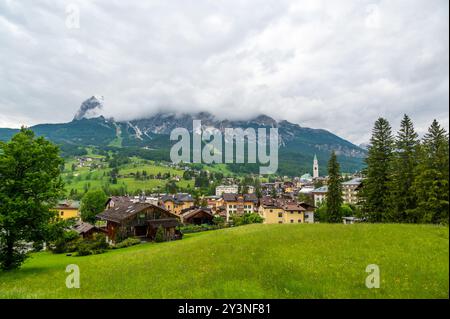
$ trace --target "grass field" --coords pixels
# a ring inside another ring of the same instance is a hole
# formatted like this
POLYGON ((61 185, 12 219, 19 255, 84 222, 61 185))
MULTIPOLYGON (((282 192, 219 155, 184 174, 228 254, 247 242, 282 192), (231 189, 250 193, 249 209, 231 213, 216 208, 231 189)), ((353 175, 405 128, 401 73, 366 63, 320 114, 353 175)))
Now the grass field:
POLYGON ((448 227, 421 225, 371 225, 367 224, 349 225, 307 224, 287 225, 252 225, 188 235, 183 240, 158 244, 150 243, 113 251, 100 255, 81 257, 71 257, 46 253, 36 253, 18 270, 0 273, 0 298, 449 298, 449 248, 448 227), (65 285, 65 267, 69 264, 76 264, 80 266, 81 280, 81 289, 67 289, 65 285), (381 288, 369 290, 365 285, 367 264, 378 264, 381 275, 381 288))
MULTIPOLYGON (((87 183, 91 189, 100 188, 109 181, 109 176, 110 168, 106 167, 102 168, 98 168, 91 170, 87 167, 79 167, 73 172, 71 172, 71 165, 78 162, 74 159, 66 161, 63 176, 65 183, 65 187, 68 192, 72 189, 79 191, 77 192, 82 194, 87 183)), ((149 174, 157 175, 158 173, 163 174, 170 173, 171 176, 177 176, 182 177, 184 172, 180 169, 176 169, 158 164, 153 162, 132 157, 130 163, 120 167, 120 174, 123 176, 133 173, 145 171, 149 174)), ((139 190, 163 191, 168 180, 160 179, 138 180, 128 177, 120 177, 117 184, 110 184, 111 189, 122 187, 126 188, 128 192, 133 193, 139 190)), ((194 188, 194 180, 182 180, 176 182, 177 186, 183 189, 194 188)), ((97 155, 96 159, 102 158, 97 155)))

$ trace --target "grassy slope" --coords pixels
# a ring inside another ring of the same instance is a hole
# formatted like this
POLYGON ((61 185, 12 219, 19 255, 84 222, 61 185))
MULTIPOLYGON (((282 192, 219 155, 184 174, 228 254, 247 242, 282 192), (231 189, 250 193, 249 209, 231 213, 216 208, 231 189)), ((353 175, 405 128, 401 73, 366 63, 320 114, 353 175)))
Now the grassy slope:
MULTIPOLYGON (((89 183, 92 188, 101 188, 109 179, 109 175, 110 168, 96 169, 90 172, 88 167, 79 168, 73 173, 77 175, 70 182, 66 177, 70 173, 72 164, 77 162, 73 160, 66 160, 64 177, 66 184, 66 190, 75 189, 82 193, 85 184, 89 183), (105 172, 108 176, 103 176, 105 172)), ((148 174, 152 174, 156 175, 159 173, 164 174, 169 173, 173 176, 183 176, 183 171, 178 169, 162 166, 155 163, 131 157, 132 163, 120 167, 120 174, 124 175, 141 171, 146 170, 148 174)), ((117 188, 121 186, 126 186, 129 192, 133 192, 139 189, 142 190, 150 190, 159 188, 161 191, 165 186, 168 180, 154 179, 143 181, 132 178, 119 178, 117 185, 110 185, 111 188, 117 188)), ((189 187, 193 188, 194 184, 193 180, 187 181, 183 179, 176 183, 180 187, 185 188, 189 187)), ((93 157, 90 153, 89 156, 93 157)))
POLYGON ((449 284, 449 247, 447 227, 412 225, 337 225, 316 224, 312 225, 253 225, 190 235, 180 241, 157 244, 145 244, 100 255, 84 257, 70 257, 45 253, 36 254, 19 270, 8 273, 0 273, 0 298, 219 298, 448 298, 449 284), (65 285, 65 266, 72 263, 79 264, 81 273, 81 289, 67 289, 65 285), (373 263, 380 265, 381 277, 381 289, 369 289, 365 288, 366 266, 373 263))

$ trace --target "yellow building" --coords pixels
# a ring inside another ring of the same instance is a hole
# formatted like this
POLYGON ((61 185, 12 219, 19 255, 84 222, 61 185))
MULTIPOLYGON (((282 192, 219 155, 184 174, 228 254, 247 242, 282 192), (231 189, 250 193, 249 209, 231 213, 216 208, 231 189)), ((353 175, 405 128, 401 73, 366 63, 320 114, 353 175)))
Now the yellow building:
POLYGON ((77 201, 62 201, 58 203, 58 204, 54 209, 58 214, 58 216, 62 219, 66 220, 72 218, 80 219, 80 212, 79 207, 80 209, 80 203, 77 201))
POLYGON ((293 200, 279 199, 273 199, 269 197, 264 197, 261 201, 258 212, 259 212, 260 216, 264 218, 264 223, 269 224, 301 223, 314 223, 314 207, 306 203, 302 202, 297 202, 293 200))
POLYGON ((253 213, 258 203, 258 199, 255 194, 232 194, 224 193, 222 196, 222 202, 226 212, 226 221, 228 222, 231 216, 236 215, 240 216, 240 215, 253 213))
POLYGON ((161 206, 171 212, 177 215, 180 215, 183 211, 188 209, 194 206, 194 200, 191 195, 182 193, 179 194, 162 196, 161 201, 161 206))

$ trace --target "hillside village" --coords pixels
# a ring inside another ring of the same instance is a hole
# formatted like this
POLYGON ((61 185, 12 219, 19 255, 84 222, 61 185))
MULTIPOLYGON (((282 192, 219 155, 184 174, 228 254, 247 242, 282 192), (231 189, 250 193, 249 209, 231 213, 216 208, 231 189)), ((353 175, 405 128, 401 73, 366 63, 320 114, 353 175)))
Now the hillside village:
MULTIPOLYGON (((319 221, 315 217, 315 210, 325 202, 327 194, 327 185, 328 177, 320 177, 318 160, 315 155, 312 165, 313 175, 305 174, 299 177, 289 178, 285 177, 261 183, 256 187, 252 185, 238 185, 239 179, 235 178, 224 178, 224 184, 215 186, 215 195, 203 195, 197 198, 192 194, 187 192, 142 194, 136 195, 124 195, 110 196, 105 204, 104 211, 96 216, 97 221, 92 224, 80 221, 80 201, 67 199, 62 201, 55 208, 60 218, 78 220, 73 229, 83 236, 90 236, 97 231, 106 234, 107 240, 112 244, 130 237, 135 237, 145 240, 154 240, 158 228, 163 228, 165 240, 182 239, 181 227, 188 225, 205 225, 205 229, 212 225, 218 225, 224 227, 234 226, 236 217, 251 216, 259 216, 259 222, 267 224, 304 223, 314 223, 319 221)), ((362 186, 362 179, 359 175, 347 176, 342 184, 343 188, 342 197, 344 204, 358 206, 358 193, 362 186)), ((93 158, 83 157, 78 159, 77 168, 85 167, 91 165, 100 166, 93 158)), ((354 216, 344 216, 343 223, 358 221, 354 216)), ((179 179, 178 175, 170 177, 179 179)), ((186 172, 191 168, 185 167, 186 172)), ((166 176, 160 178, 170 178, 166 176)))

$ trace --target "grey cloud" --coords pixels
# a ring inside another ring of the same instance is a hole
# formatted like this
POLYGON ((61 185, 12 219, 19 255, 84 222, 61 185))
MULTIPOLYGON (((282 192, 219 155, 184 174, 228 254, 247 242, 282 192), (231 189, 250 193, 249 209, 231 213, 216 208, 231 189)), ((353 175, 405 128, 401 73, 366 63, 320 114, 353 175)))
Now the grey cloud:
POLYGON ((448 32, 448 1, 441 0, 381 1, 280 1, 276 0, 230 1, 166 1, 138 2, 73 0, 69 1, 22 1, 4 0, 0 7, 0 126, 16 126, 50 122, 70 121, 84 100, 96 94, 105 96, 103 114, 118 119, 129 119, 152 114, 158 111, 209 111, 220 117, 243 118, 263 113, 278 119, 286 119, 304 126, 328 129, 356 143, 368 141, 373 121, 380 116, 387 117, 396 128, 404 112, 410 114, 420 131, 424 132, 432 119, 437 118, 448 128, 448 73, 449 65, 448 32), (80 29, 69 29, 65 26, 66 6, 69 2, 78 5, 80 10, 80 29))

